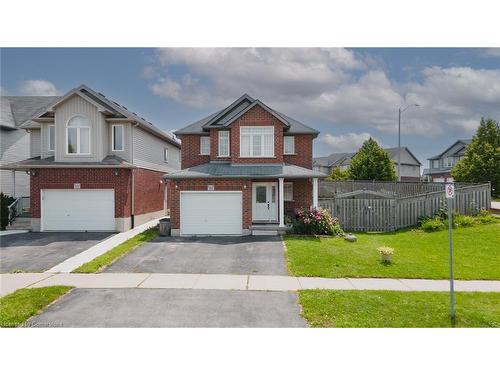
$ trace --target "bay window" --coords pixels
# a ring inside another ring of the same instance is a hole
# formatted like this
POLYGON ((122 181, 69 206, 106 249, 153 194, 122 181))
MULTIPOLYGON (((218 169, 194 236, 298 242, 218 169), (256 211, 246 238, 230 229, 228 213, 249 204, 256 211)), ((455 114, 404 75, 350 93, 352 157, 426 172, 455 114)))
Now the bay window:
POLYGON ((240 157, 274 157, 274 127, 270 126, 258 126, 248 127, 242 126, 240 129, 240 157))
POLYGON ((71 118, 68 122, 66 131, 67 145, 67 154, 90 154, 90 124, 88 118, 78 115, 71 118))
POLYGON ((218 134, 218 156, 221 157, 229 157, 230 155, 229 140, 229 131, 219 131, 218 134))

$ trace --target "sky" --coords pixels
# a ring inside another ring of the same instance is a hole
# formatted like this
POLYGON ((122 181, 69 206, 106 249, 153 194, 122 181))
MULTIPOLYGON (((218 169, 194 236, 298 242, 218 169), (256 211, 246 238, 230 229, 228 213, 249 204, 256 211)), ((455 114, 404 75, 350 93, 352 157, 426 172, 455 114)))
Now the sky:
POLYGON ((373 137, 384 147, 397 147, 398 109, 410 106, 402 115, 402 146, 407 146, 427 168, 427 158, 443 151, 457 139, 472 138, 482 116, 500 120, 500 49, 458 48, 423 49, 415 48, 208 48, 5 48, 1 50, 0 90, 3 95, 61 95, 82 83, 127 107, 166 131, 179 129, 228 105, 244 93, 259 99, 271 107, 321 131, 314 144, 314 156, 323 156, 336 152, 355 152, 368 137, 373 137))

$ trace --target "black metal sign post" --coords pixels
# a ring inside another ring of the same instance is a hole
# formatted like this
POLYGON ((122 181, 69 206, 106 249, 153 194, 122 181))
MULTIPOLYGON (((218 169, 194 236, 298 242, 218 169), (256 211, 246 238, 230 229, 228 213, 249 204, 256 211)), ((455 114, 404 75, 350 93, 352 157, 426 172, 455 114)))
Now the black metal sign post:
POLYGON ((454 291, 453 263, 453 259, 452 228, 452 202, 455 196, 454 184, 446 184, 445 189, 446 193, 448 217, 449 241, 449 258, 450 280, 450 314, 451 322, 452 326, 455 326, 455 314, 454 291))

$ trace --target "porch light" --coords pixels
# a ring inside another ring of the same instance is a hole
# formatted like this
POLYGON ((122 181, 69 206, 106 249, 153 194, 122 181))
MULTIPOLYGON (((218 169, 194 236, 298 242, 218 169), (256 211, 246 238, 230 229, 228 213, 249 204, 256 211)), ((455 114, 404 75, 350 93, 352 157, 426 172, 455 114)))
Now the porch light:
POLYGON ((117 176, 119 175, 119 170, 117 169, 114 170, 114 175, 117 176))

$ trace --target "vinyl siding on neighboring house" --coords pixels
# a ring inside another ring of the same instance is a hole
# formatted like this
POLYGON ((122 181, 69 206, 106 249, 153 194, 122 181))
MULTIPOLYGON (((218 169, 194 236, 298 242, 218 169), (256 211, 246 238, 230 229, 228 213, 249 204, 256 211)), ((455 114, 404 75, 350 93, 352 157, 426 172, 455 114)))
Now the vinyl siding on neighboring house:
POLYGON ((133 141, 134 145, 133 154, 133 163, 138 166, 143 168, 168 172, 176 171, 180 169, 180 152, 179 148, 145 131, 138 127, 133 127, 133 141), (163 152, 164 148, 168 148, 168 164, 164 160, 164 156, 163 152))
MULTIPOLYGON (((40 129, 41 133, 41 140, 40 138, 41 144, 40 148, 41 150, 41 158, 43 159, 49 157, 54 156, 54 151, 49 151, 49 136, 48 132, 49 126, 55 125, 53 124, 48 124, 42 123, 40 129)), ((57 137, 58 137, 57 131, 55 135, 55 141, 57 147, 58 141, 57 137)))
POLYGON ((41 133, 40 129, 32 129, 29 134, 30 142, 30 156, 31 158, 35 157, 39 157, 41 154, 41 133))
POLYGON ((108 124, 105 122, 105 118, 97 109, 93 104, 85 100, 79 96, 75 95, 57 106, 55 115, 56 135, 56 147, 55 162, 96 162, 100 161, 106 156, 104 152, 108 150, 107 140, 108 136, 107 128, 108 124), (66 126, 69 120, 76 115, 81 115, 85 116, 89 119, 91 127, 90 132, 90 155, 68 155, 66 152, 66 126))
MULTIPOLYGON (((6 164, 26 159, 30 157, 30 135, 24 130, 2 130, 0 132, 0 165, 6 164)), ((29 196, 29 176, 24 172, 3 171, 3 169, 0 173, 0 191, 11 196, 29 196), (16 185, 14 190, 14 180, 16 185)))

